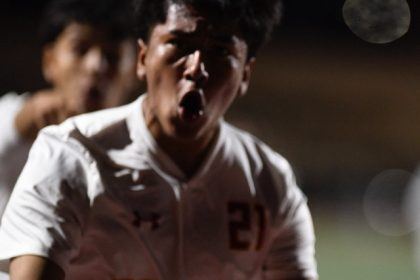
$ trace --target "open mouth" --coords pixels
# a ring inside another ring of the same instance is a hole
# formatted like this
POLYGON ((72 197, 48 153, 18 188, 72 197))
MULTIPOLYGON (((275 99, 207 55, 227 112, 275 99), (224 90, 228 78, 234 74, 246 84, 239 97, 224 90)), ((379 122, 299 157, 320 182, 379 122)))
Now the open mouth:
POLYGON ((103 92, 97 87, 92 87, 88 89, 85 96, 85 100, 87 107, 93 107, 88 109, 90 110, 95 110, 100 109, 103 99, 103 92))
POLYGON ((204 108, 205 104, 203 92, 199 91, 190 91, 185 94, 181 99, 178 106, 178 116, 184 121, 190 122, 198 120, 204 113, 204 108))
POLYGON ((93 100, 97 100, 101 99, 103 95, 101 90, 97 87, 91 87, 90 89, 89 87, 87 94, 88 98, 93 100))

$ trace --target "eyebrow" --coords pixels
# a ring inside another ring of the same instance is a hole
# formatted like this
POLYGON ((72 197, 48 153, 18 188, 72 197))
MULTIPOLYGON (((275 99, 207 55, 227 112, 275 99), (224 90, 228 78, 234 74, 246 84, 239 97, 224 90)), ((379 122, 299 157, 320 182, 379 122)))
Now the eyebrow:
POLYGON ((216 41, 220 41, 224 43, 233 43, 234 41, 234 37, 236 36, 229 34, 230 35, 226 34, 219 34, 211 36, 212 38, 218 40, 216 41))
POLYGON ((185 37, 191 36, 191 35, 195 33, 193 32, 189 32, 177 30, 170 30, 169 33, 176 36, 185 37))
MULTIPOLYGON (((223 43, 232 43, 234 42, 234 38, 235 36, 231 34, 210 34, 210 38, 223 43)), ((170 30, 169 33, 175 36, 184 37, 189 38, 187 37, 192 37, 193 35, 199 33, 196 31, 184 31, 173 29, 175 30, 170 30)))

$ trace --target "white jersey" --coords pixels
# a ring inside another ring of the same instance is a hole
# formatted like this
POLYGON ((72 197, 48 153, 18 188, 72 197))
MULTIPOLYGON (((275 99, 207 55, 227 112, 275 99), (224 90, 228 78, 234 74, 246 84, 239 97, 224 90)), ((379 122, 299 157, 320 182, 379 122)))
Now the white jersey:
POLYGON ((18 177, 27 159, 30 147, 31 147, 32 141, 23 139, 18 133, 15 126, 15 119, 18 112, 20 111, 28 97, 28 94, 20 95, 13 93, 9 93, 0 98, 0 219, 1 217, 10 195, 18 177))
POLYGON ((0 260, 27 254, 45 256, 60 265, 66 273, 66 279, 230 279, 290 279, 317 276, 314 254, 314 236, 311 218, 303 195, 296 185, 289 165, 284 159, 258 140, 222 121, 217 139, 196 175, 189 180, 174 163, 158 146, 144 122, 140 97, 137 101, 124 106, 70 118, 61 125, 45 128, 35 142, 26 165, 18 181, 3 218, 3 225, 0 229, 0 260))

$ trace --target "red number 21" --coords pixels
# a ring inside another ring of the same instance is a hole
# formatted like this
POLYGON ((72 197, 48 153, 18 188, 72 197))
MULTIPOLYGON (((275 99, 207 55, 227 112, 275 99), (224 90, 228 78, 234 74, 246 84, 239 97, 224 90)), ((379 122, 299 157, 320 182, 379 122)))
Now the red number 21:
POLYGON ((260 205, 252 205, 248 203, 238 202, 228 202, 228 212, 230 216, 229 227, 229 232, 230 248, 238 250, 251 250, 252 241, 240 237, 240 232, 246 232, 250 233, 252 231, 253 219, 255 219, 254 210, 256 215, 257 229, 257 241, 255 246, 255 250, 261 249, 266 228, 266 222, 264 212, 264 208, 260 205), (231 217, 235 214, 235 218, 231 217))

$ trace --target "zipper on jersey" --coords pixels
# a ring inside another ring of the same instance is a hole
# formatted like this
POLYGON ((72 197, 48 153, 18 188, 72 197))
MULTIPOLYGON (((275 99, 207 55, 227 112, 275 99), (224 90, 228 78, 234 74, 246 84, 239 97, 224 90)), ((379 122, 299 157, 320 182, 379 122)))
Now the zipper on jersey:
POLYGON ((180 280, 184 280, 185 278, 185 268, 184 235, 184 213, 183 215, 184 193, 185 192, 187 185, 184 183, 180 182, 179 185, 177 196, 178 224, 178 243, 179 241, 178 248, 178 260, 179 274, 179 278, 180 280))

